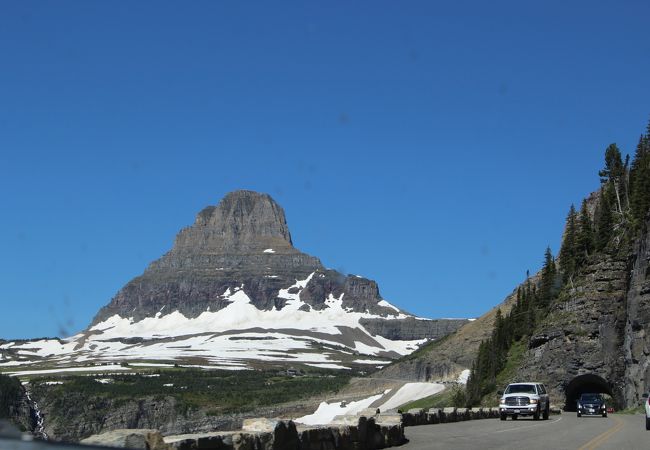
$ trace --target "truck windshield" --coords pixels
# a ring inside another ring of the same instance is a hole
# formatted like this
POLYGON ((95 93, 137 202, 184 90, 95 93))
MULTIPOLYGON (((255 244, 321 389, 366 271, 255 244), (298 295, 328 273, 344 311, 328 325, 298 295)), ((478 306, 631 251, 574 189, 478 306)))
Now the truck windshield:
POLYGON ((530 394, 534 394, 536 393, 535 386, 531 384, 520 384, 518 385, 509 385, 506 389, 504 393, 506 394, 523 393, 530 394))

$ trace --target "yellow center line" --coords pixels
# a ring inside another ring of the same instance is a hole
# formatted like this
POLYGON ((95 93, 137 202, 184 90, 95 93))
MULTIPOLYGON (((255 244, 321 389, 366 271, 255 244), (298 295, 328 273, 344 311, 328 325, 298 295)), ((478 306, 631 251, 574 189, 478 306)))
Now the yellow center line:
POLYGON ((517 431, 528 428, 546 425, 553 424, 555 424, 562 420, 562 417, 559 417, 559 418, 541 422, 537 422, 531 425, 523 426, 519 426, 507 429, 499 430, 494 431, 493 433, 502 433, 506 432, 517 431))
POLYGON ((603 444, 612 436, 618 432, 623 428, 624 424, 622 420, 616 417, 612 417, 616 423, 615 425, 599 435, 594 438, 579 448, 579 450, 593 450, 603 444))

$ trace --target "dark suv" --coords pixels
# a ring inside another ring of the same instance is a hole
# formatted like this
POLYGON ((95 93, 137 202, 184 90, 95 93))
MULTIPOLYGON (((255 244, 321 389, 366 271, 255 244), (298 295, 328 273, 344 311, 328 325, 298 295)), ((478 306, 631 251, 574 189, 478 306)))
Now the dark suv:
POLYGON ((602 417, 607 417, 607 409, 605 400, 601 394, 597 393, 583 393, 577 401, 577 417, 581 417, 583 415, 602 415, 602 417))

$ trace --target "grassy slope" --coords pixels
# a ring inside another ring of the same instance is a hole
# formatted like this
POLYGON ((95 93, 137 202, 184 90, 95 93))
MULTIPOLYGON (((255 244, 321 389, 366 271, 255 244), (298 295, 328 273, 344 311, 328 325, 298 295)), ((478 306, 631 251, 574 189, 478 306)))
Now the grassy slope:
POLYGON ((441 392, 400 406, 401 411, 408 411, 409 409, 418 408, 426 409, 433 408, 441 408, 453 406, 453 401, 454 389, 448 388, 441 392))

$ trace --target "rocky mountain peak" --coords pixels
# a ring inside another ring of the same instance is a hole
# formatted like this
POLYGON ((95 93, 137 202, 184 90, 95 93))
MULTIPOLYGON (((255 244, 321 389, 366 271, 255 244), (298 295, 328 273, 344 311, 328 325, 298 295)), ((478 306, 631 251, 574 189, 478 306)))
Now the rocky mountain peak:
POLYGON ((284 211, 268 194, 245 190, 238 190, 228 194, 215 206, 208 206, 199 212, 193 225, 181 231, 177 237, 174 250, 183 253, 202 253, 206 252, 221 254, 270 248, 274 251, 292 250, 292 242, 284 211))
POLYGON ((284 210, 267 194, 244 190, 238 190, 227 194, 216 207, 208 207, 202 210, 197 216, 195 225, 201 227, 207 227, 219 232, 226 241, 236 242, 241 241, 250 242, 263 237, 280 238, 291 244, 291 237, 286 221, 284 210))

